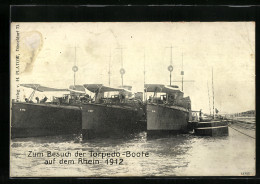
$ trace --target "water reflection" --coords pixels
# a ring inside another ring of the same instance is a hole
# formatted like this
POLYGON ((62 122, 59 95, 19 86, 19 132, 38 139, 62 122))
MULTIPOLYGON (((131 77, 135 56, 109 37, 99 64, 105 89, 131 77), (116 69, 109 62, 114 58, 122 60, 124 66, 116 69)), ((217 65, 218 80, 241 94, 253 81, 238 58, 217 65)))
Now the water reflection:
POLYGON ((79 135, 54 136, 46 137, 24 138, 18 138, 11 141, 11 172, 13 175, 26 176, 87 176, 179 176, 213 175, 240 175, 241 171, 254 173, 255 153, 255 141, 243 136, 229 129, 230 135, 225 137, 202 137, 189 134, 182 134, 161 138, 147 138, 146 132, 137 133, 124 138, 99 138, 83 141, 79 135), (28 157, 28 150, 39 152, 53 151, 60 152, 69 151, 73 153, 77 151, 89 153, 90 151, 99 152, 119 152, 123 161, 123 165, 109 165, 104 163, 106 160, 101 158, 102 164, 96 165, 80 165, 76 164, 72 165, 45 165, 44 161, 46 157, 33 159, 28 157), (149 157, 126 157, 121 155, 128 151, 136 153, 141 152, 149 153, 149 157), (239 159, 239 155, 243 155, 243 159, 239 159))

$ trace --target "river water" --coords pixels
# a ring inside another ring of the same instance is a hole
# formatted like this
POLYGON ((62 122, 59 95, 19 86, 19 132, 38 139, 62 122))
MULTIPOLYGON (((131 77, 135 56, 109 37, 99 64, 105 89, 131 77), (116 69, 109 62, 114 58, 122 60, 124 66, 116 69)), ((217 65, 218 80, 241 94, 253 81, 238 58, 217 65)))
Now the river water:
POLYGON ((142 176, 250 176, 255 175, 255 139, 242 134, 234 129, 229 128, 229 136, 221 137, 206 137, 196 136, 192 134, 180 134, 164 138, 148 139, 145 132, 140 133, 123 139, 111 138, 102 138, 84 141, 77 135, 56 136, 27 138, 19 138, 11 140, 10 149, 10 177, 99 177, 142 176), (109 157, 101 157, 101 153, 106 154, 110 153, 109 157), (48 153, 58 153, 61 155, 53 155, 48 157, 48 153), (91 160, 90 162, 79 162, 80 159, 91 160), (67 157, 61 157, 63 153, 67 153, 67 157), (115 152, 118 156, 110 155, 115 152))

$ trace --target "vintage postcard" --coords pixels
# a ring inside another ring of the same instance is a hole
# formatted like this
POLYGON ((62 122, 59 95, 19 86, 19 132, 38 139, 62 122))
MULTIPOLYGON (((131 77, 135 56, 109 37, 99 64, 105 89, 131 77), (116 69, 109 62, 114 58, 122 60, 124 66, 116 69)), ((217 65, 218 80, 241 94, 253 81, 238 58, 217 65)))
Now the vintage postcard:
POLYGON ((12 22, 10 44, 10 79, 11 83, 10 102, 10 177, 99 177, 164 176, 168 177, 179 176, 255 176, 255 137, 256 124, 255 117, 255 22, 87 22, 76 23, 12 22))

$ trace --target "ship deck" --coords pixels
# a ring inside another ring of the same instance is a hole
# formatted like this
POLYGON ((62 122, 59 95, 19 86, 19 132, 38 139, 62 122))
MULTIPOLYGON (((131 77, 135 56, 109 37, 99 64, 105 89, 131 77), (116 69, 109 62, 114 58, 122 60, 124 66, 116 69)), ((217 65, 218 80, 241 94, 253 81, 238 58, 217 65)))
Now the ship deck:
POLYGON ((148 105, 158 105, 158 106, 171 108, 176 110, 185 111, 183 112, 188 112, 190 111, 185 108, 178 106, 172 105, 162 104, 152 103, 148 103, 148 105))
POLYGON ((134 106, 129 105, 131 104, 99 104, 91 103, 89 104, 83 104, 86 105, 93 105, 97 106, 110 107, 121 109, 132 110, 138 110, 134 108, 134 106))
POLYGON ((43 106, 47 107, 60 108, 71 109, 80 110, 80 106, 76 106, 75 104, 75 106, 71 105, 59 105, 47 103, 33 103, 19 102, 15 102, 12 104, 23 104, 28 105, 43 106))

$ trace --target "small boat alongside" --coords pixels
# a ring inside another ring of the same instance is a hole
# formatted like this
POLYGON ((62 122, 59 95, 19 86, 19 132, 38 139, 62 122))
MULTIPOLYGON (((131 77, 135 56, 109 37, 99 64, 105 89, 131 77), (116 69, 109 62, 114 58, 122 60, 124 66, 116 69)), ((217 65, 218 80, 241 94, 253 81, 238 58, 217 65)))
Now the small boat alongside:
POLYGON ((209 88, 207 85, 208 89, 209 104, 210 114, 210 115, 204 115, 201 110, 199 112, 200 120, 196 125, 195 129, 195 134, 201 136, 227 136, 229 135, 229 131, 228 127, 229 121, 225 120, 221 116, 217 115, 218 111, 214 106, 214 94, 213 75, 213 67, 212 70, 212 91, 213 93, 212 98, 213 96, 212 103, 213 107, 212 109, 213 115, 211 116, 210 98, 209 92, 209 88), (216 115, 215 113, 216 111, 216 115))
POLYGON ((196 135, 205 136, 227 136, 229 134, 228 127, 228 121, 220 120, 211 120, 213 121, 203 122, 198 122, 196 127, 195 129, 195 133, 196 135))

